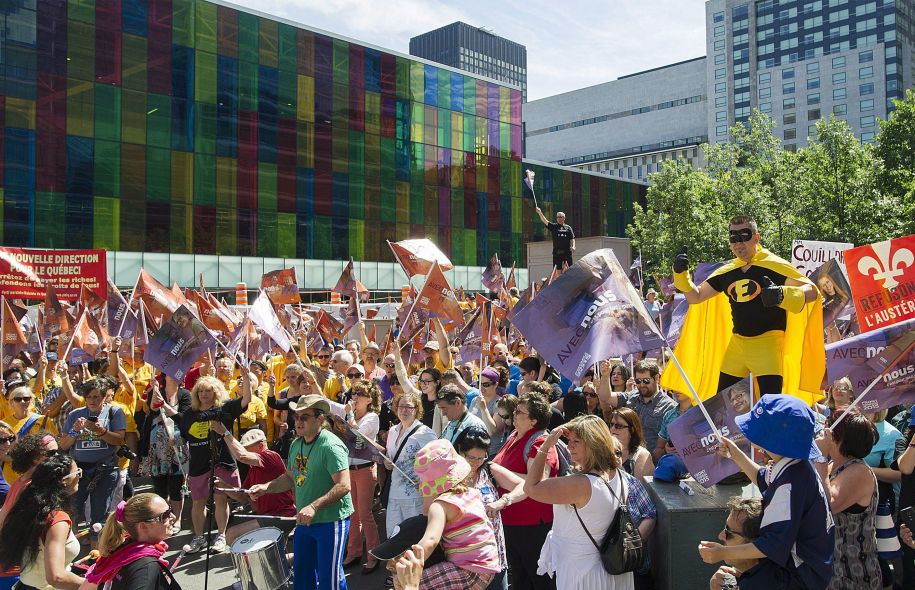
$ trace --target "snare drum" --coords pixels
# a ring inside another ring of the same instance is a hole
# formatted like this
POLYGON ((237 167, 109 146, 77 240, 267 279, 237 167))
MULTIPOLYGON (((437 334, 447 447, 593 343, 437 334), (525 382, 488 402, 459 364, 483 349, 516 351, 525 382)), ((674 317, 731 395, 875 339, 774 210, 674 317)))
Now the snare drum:
POLYGON ((231 554, 243 590, 276 590, 287 587, 290 581, 291 570, 286 557, 286 544, 283 532, 273 526, 254 530, 239 537, 231 544, 231 554))

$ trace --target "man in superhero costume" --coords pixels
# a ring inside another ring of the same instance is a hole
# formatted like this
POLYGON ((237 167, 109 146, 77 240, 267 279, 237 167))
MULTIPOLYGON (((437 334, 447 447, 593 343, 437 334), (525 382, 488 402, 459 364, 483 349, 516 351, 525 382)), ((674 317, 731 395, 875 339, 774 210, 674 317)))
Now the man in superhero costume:
MULTIPOLYGON (((760 236, 756 222, 750 216, 736 216, 729 223, 729 247, 736 258, 718 269, 697 287, 688 273, 689 262, 685 253, 677 256, 673 266, 675 287, 683 293, 690 306, 676 353, 692 379, 701 374, 696 385, 703 399, 732 385, 752 373, 758 381, 760 394, 788 392, 810 402, 818 390, 825 367, 825 353, 821 330, 817 335, 815 329, 822 329, 822 306, 818 291, 811 281, 789 263, 760 246, 760 236), (717 382, 712 386, 712 368, 719 368, 717 382), (730 308, 730 318, 722 304, 725 296, 730 308)), ((679 377, 667 370, 661 384, 670 387, 679 377)))

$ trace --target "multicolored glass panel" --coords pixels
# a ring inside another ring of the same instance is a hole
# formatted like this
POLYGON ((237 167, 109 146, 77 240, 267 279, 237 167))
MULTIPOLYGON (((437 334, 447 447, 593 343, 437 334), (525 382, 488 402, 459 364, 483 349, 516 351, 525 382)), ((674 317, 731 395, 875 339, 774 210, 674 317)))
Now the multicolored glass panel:
POLYGON ((496 251, 505 260, 523 261, 523 243, 544 233, 520 187, 524 166, 537 170, 545 212, 561 206, 581 235, 621 235, 640 188, 620 181, 549 167, 522 164, 521 91, 202 0, 27 0, 0 5, 0 29, 7 35, 0 47, 0 240, 4 245, 321 259, 393 260, 384 241, 426 236, 436 240, 457 265, 481 265, 496 251))

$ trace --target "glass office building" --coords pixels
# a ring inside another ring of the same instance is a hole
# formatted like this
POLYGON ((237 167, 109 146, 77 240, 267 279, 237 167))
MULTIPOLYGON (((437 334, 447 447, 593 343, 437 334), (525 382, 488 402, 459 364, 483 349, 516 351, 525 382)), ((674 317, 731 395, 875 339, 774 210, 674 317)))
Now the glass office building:
MULTIPOLYGON (((523 261, 524 242, 542 235, 529 200, 522 196, 521 91, 464 73, 223 4, 196 0, 125 0, 94 3, 88 0, 24 0, 0 5, 0 239, 5 246, 103 248, 113 251, 291 259, 394 261, 384 241, 426 236, 435 240, 457 265, 481 265, 496 251, 505 260, 523 261)), ((621 235, 639 189, 618 181, 593 179, 558 169, 538 176, 551 183, 543 202, 556 201, 595 232, 621 235)))

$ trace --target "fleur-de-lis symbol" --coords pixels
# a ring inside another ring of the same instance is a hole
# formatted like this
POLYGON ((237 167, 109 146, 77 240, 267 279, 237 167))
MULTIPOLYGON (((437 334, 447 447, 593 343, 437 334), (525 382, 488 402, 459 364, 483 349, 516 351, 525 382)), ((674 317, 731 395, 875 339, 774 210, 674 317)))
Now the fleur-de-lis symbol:
POLYGON ((876 281, 883 281, 883 288, 892 289, 898 285, 896 278, 904 273, 904 269, 915 264, 915 256, 908 248, 900 248, 891 254, 891 241, 887 240, 870 245, 877 257, 865 256, 858 261, 858 270, 862 275, 870 276, 876 281))

